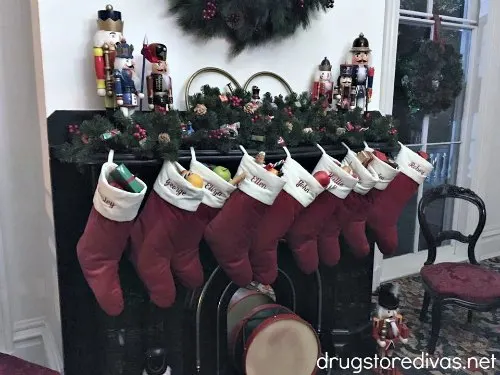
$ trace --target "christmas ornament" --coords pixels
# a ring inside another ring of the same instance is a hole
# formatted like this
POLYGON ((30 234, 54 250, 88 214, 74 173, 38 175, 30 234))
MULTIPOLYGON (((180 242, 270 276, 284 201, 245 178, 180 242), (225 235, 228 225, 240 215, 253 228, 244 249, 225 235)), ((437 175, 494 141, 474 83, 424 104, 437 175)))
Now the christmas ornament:
POLYGON ((148 45, 144 43, 141 53, 144 57, 151 65, 151 73, 146 78, 147 86, 148 104, 150 109, 162 113, 164 113, 172 109, 173 100, 172 91, 172 81, 170 76, 167 72, 167 48, 164 44, 156 43, 148 45))
POLYGON ((158 139, 159 143, 163 143, 165 144, 170 142, 171 140, 171 139, 168 133, 161 133, 158 135, 158 139))

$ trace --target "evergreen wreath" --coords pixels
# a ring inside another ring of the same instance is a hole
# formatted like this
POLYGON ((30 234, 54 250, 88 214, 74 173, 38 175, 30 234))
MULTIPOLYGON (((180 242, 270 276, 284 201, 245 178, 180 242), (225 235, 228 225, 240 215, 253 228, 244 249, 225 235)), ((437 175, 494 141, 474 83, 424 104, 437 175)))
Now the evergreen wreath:
POLYGON ((425 114, 435 114, 446 110, 450 108, 462 90, 464 74, 462 66, 462 55, 456 51, 452 45, 438 41, 426 40, 421 43, 417 51, 402 62, 400 67, 403 77, 401 82, 406 94, 411 111, 410 112, 414 113, 419 111, 425 114))
POLYGON ((305 29, 310 25, 312 15, 320 11, 324 12, 334 7, 334 0, 204 0, 169 0, 171 12, 177 16, 178 23, 184 31, 205 40, 217 37, 224 37, 229 40, 232 48, 231 53, 234 57, 247 47, 261 45, 271 41, 285 38, 293 35, 300 26, 305 29))

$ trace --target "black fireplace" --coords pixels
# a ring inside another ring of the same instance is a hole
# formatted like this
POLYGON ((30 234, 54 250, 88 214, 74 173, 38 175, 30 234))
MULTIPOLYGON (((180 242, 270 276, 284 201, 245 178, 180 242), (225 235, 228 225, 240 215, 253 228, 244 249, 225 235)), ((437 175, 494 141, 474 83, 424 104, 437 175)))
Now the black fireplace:
MULTIPOLYGON (((62 163, 52 154, 51 170, 56 236, 65 369, 65 375, 111 375, 120 374, 141 375, 146 351, 160 331, 169 346, 168 360, 175 370, 174 375, 232 375, 236 373, 227 351, 226 312, 231 297, 238 287, 232 283, 218 266, 208 247, 202 243, 200 254, 205 272, 206 285, 198 290, 187 290, 179 285, 175 304, 169 309, 159 314, 148 300, 147 293, 125 254, 120 264, 120 277, 126 304, 124 312, 118 317, 107 317, 99 308, 83 276, 76 256, 76 245, 86 225, 101 165, 105 160, 104 155, 96 155, 94 160, 83 166, 62 163)), ((343 243, 341 263, 332 268, 322 267, 313 275, 304 275, 298 269, 285 242, 279 245, 279 277, 273 286, 278 303, 291 309, 309 323, 319 334, 323 352, 328 352, 329 356, 360 356, 371 355, 376 351, 371 339, 371 301, 373 262, 373 256, 360 260, 355 259, 343 243)), ((90 111, 56 111, 47 119, 50 146, 61 145, 65 140, 68 124, 78 123, 96 114, 90 111)), ((115 162, 124 163, 151 188, 161 167, 160 160, 139 160, 130 156, 115 154, 115 162)), ((238 150, 223 155, 213 151, 197 151, 197 157, 201 162, 222 163, 234 172, 242 155, 238 150)), ((321 155, 316 148, 291 149, 292 156, 306 168, 312 170, 321 155)), ((327 153, 340 159, 345 153, 341 148, 326 147, 327 153)), ((284 152, 271 152, 265 157, 271 161, 283 158, 284 152)), ((186 167, 191 159, 187 151, 181 154, 179 162, 186 167)))

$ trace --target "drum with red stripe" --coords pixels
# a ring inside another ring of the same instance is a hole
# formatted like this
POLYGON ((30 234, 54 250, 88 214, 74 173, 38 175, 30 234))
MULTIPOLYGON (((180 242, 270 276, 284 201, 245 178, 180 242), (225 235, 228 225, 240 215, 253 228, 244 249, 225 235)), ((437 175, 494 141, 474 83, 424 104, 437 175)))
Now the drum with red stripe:
POLYGON ((286 307, 276 304, 263 304, 252 309, 230 332, 229 349, 235 366, 240 373, 247 375, 311 375, 316 373, 316 363, 321 352, 319 339, 313 328, 306 322, 286 307))

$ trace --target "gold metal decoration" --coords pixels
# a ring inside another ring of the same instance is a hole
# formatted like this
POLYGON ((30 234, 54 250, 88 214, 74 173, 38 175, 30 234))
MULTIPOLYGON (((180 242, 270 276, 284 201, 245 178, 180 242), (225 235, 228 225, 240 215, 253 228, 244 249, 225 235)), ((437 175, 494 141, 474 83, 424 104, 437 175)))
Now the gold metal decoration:
POLYGON ((195 78, 200 75, 206 73, 216 73, 220 74, 224 76, 231 81, 231 83, 235 85, 236 87, 234 88, 241 88, 241 86, 235 78, 227 72, 221 69, 214 67, 207 67, 199 70, 192 75, 189 79, 187 83, 185 92, 186 110, 188 111, 190 110, 189 103, 189 94, 191 85, 195 78))
POLYGON ((268 71, 264 71, 256 73, 249 78, 244 85, 243 89, 246 91, 251 82, 256 78, 262 76, 267 76, 275 79, 279 81, 287 90, 289 94, 290 94, 294 93, 290 85, 280 76, 272 72, 268 71))

